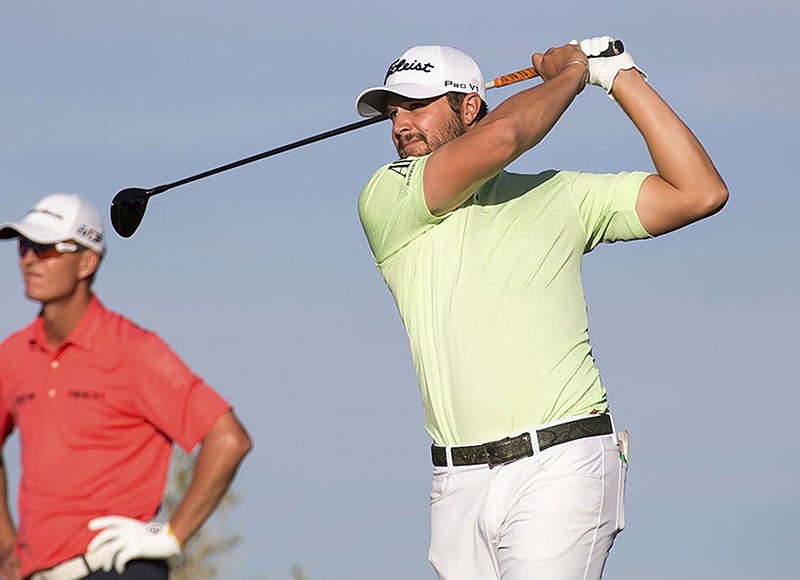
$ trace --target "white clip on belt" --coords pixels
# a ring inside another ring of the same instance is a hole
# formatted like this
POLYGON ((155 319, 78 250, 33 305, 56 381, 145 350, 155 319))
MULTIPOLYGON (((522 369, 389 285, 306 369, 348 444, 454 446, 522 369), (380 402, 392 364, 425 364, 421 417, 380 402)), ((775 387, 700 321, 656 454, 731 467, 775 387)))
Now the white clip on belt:
POLYGON ((48 569, 38 571, 30 576, 30 580, 79 580, 102 568, 102 563, 97 555, 86 554, 78 556, 48 569))

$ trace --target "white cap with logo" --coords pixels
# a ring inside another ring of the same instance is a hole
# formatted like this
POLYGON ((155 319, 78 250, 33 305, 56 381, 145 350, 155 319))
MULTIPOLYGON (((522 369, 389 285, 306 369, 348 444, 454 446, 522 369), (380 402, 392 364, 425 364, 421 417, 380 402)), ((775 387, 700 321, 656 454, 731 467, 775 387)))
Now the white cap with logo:
POLYGON ((370 88, 362 92, 356 100, 356 110, 363 117, 374 117, 385 113, 387 94, 393 94, 412 99, 426 99, 440 96, 449 92, 476 93, 486 102, 486 94, 483 76, 478 66, 472 58, 463 52, 452 46, 414 46, 392 63, 387 71, 383 86, 370 88))
POLYGON ((1 224, 0 229, 0 239, 11 239, 21 236, 39 244, 51 244, 68 240, 72 240, 102 255, 106 248, 103 224, 99 214, 95 208, 84 199, 76 194, 54 193, 42 199, 17 222, 1 224))

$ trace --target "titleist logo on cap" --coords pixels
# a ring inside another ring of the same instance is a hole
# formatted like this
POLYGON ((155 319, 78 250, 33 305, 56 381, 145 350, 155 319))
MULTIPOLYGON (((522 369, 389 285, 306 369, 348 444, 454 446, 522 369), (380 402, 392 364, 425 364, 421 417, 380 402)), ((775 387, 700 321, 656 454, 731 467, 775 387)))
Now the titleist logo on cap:
POLYGON ((63 220, 64 219, 63 215, 55 211, 45 208, 35 207, 27 212, 28 214, 39 213, 47 215, 59 220, 63 220))
POLYGON ((385 77, 384 82, 392 75, 396 73, 410 70, 429 73, 436 67, 430 62, 423 64, 416 60, 409 62, 406 59, 402 58, 393 62, 388 69, 385 77))

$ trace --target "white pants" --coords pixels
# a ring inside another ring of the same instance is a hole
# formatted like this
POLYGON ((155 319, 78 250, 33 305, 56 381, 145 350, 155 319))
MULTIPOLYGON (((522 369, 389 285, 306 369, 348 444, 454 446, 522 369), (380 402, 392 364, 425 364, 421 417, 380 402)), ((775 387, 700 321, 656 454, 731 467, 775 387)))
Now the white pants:
POLYGON ((441 580, 578 580, 599 579, 614 539, 624 526, 624 497, 627 463, 621 457, 616 435, 604 435, 559 444, 533 456, 491 469, 485 465, 434 468, 431 496, 431 540, 429 559, 441 580))

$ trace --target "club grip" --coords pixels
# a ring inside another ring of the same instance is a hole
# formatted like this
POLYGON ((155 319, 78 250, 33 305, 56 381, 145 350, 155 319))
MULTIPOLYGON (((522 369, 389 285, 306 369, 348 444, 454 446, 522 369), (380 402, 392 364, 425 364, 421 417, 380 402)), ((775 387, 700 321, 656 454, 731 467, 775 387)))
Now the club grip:
POLYGON ((485 88, 495 88, 504 86, 525 80, 535 78, 539 76, 537 72, 533 67, 527 68, 503 75, 494 79, 494 80, 487 83, 485 88))
MULTIPOLYGON (((605 51, 602 52, 597 56, 602 57, 609 57, 618 55, 624 53, 624 46, 622 40, 614 40, 610 45, 605 51)), ((595 58, 590 56, 587 58, 595 58)))
MULTIPOLYGON (((496 88, 538 77, 539 75, 533 67, 530 67, 497 77, 491 81, 485 83, 485 89, 496 88)), ((624 53, 624 43, 620 40, 614 40, 607 49, 596 56, 590 56, 586 58, 607 57, 611 57, 624 53)))

